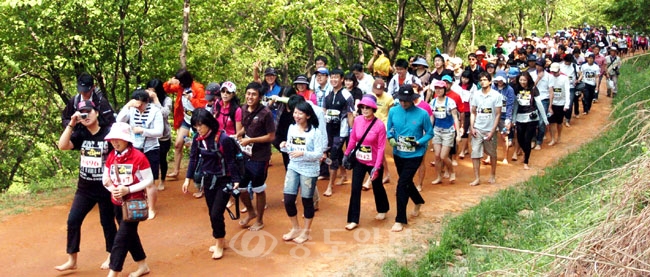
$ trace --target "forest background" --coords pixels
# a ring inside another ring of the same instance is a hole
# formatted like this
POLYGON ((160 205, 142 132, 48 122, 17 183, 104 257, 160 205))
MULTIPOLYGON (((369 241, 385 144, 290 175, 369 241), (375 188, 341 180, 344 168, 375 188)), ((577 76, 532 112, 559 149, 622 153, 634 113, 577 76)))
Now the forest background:
POLYGON ((529 36, 533 30, 539 35, 571 27, 584 27, 586 23, 593 27, 629 26, 636 32, 650 32, 650 6, 646 1, 624 0, 526 0, 518 1, 496 0, 417 0, 261 1, 239 0, 200 1, 126 0, 105 1, 85 0, 53 1, 31 0, 5 0, 0 3, 1 18, 0 41, 2 70, 0 76, 0 191, 37 192, 50 188, 75 185, 60 181, 75 175, 78 168, 78 153, 57 150, 56 143, 62 130, 60 113, 70 97, 76 94, 76 75, 86 71, 95 77, 95 82, 118 112, 130 97, 132 91, 152 78, 167 79, 184 66, 202 83, 232 81, 241 86, 252 80, 252 64, 259 60, 265 66, 274 66, 280 73, 280 82, 287 86, 295 75, 314 72, 314 58, 322 54, 329 59, 329 67, 347 69, 356 62, 366 65, 376 47, 382 49, 392 61, 418 54, 423 55, 430 61, 436 50, 463 57, 481 45, 492 45, 498 36, 513 33, 519 36, 529 36))

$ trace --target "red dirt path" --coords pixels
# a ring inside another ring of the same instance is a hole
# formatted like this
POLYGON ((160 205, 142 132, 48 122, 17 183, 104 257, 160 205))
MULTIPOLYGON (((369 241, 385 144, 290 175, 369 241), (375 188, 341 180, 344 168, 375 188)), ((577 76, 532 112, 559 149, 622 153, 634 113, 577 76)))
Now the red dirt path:
MULTIPOLYGON (((429 185, 434 177, 433 168, 428 166, 422 193, 425 200, 420 217, 408 219, 410 224, 400 233, 389 232, 395 217, 395 187, 397 176, 391 157, 389 167, 393 181, 386 185, 391 207, 386 220, 376 222, 372 191, 362 193, 362 212, 359 228, 353 231, 345 231, 350 185, 336 186, 332 197, 321 197, 320 209, 314 219, 312 239, 303 245, 281 241, 281 236, 289 230, 290 224, 281 202, 284 171, 280 155, 274 154, 267 181, 269 206, 265 216, 265 228, 259 232, 245 231, 226 216, 228 248, 221 260, 212 260, 207 248, 214 244, 204 199, 195 199, 189 194, 181 194, 181 181, 167 181, 167 189, 159 194, 158 215, 156 219, 141 223, 139 231, 151 270, 150 276, 209 276, 218 275, 317 276, 378 275, 382 264, 389 259, 407 262, 416 260, 417 255, 428 248, 428 239, 432 239, 440 226, 440 219, 445 215, 457 213, 478 203, 483 197, 527 179, 601 133, 611 110, 611 98, 606 98, 603 81, 599 103, 593 105, 591 114, 572 121, 572 128, 564 128, 561 144, 550 147, 545 144, 541 151, 533 151, 530 164, 533 170, 523 170, 521 160, 505 165, 500 162, 497 167, 497 185, 487 185, 489 167, 483 165, 481 171, 483 184, 474 188, 467 185, 473 178, 470 158, 458 161, 456 184, 452 185, 445 179, 442 185, 429 185)), ((69 195, 65 205, 57 205, 33 210, 25 214, 6 216, 0 219, 0 249, 4 265, 0 267, 0 276, 103 276, 108 273, 98 268, 106 256, 97 208, 88 215, 82 228, 81 250, 76 270, 60 273, 52 268, 66 261, 66 219, 73 195, 69 195)), ((123 276, 138 267, 128 255, 123 276)), ((325 191, 327 181, 318 181, 320 193, 325 191)), ((432 152, 427 151, 426 164, 432 160, 432 152)), ((503 160, 501 148, 498 161, 503 160)), ((409 211, 414 204, 409 203, 409 211)))

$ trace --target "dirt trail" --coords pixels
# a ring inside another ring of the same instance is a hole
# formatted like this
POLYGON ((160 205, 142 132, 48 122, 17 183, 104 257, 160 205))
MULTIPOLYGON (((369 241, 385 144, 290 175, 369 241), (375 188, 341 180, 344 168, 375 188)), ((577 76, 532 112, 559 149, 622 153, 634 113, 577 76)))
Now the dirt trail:
MULTIPOLYGON (((239 275, 296 276, 316 276, 377 275, 384 261, 393 258, 403 261, 412 261, 427 248, 428 240, 440 227, 439 219, 448 214, 457 213, 478 203, 483 197, 527 179, 600 134, 607 123, 612 99, 605 96, 605 82, 602 82, 600 102, 593 105, 591 114, 572 120, 572 127, 564 129, 561 143, 551 147, 544 145, 541 151, 533 150, 530 163, 532 170, 523 170, 521 160, 505 165, 499 162, 497 169, 497 185, 488 185, 486 181, 489 173, 489 166, 482 166, 481 175, 485 183, 474 188, 467 185, 472 179, 471 159, 459 160, 456 184, 451 185, 445 180, 442 185, 429 185, 434 177, 433 168, 428 166, 422 194, 426 202, 419 218, 409 218, 409 224, 403 233, 389 232, 395 218, 395 189, 397 173, 390 157, 391 183, 386 185, 391 207, 386 220, 376 222, 372 191, 362 193, 362 212, 359 228, 353 231, 345 231, 350 185, 336 186, 332 197, 321 197, 320 209, 314 219, 312 239, 303 245, 284 242, 280 237, 291 228, 281 201, 284 173, 280 155, 274 154, 267 181, 269 206, 265 216, 265 229, 259 232, 244 231, 226 216, 228 248, 220 261, 212 260, 208 248, 213 242, 205 201, 181 193, 181 181, 167 182, 167 190, 160 193, 158 218, 140 224, 140 233, 152 276, 207 276, 232 274, 239 275)), ((0 272, 1 276, 102 276, 108 272, 99 270, 99 265, 105 258, 103 239, 96 207, 87 217, 82 228, 81 250, 77 270, 60 273, 52 267, 65 262, 66 222, 72 194, 65 205, 57 205, 35 210, 25 214, 3 217, 0 226, 0 249, 3 262, 0 272)), ((125 264, 125 273, 135 270, 136 266, 129 255, 125 264)), ((326 181, 318 181, 320 192, 325 191, 326 181)), ((433 153, 428 151, 426 158, 427 165, 433 158, 433 153)), ((503 160, 501 148, 498 161, 503 160)), ((409 211, 414 204, 409 203, 409 211)))

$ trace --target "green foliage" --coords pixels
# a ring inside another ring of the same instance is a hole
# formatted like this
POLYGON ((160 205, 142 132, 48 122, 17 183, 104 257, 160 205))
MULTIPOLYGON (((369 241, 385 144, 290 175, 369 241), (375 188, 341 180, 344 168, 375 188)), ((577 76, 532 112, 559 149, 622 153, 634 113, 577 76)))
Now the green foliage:
POLYGON ((633 30, 649 33, 650 31, 650 20, 647 16, 650 12, 650 7, 646 1, 624 0, 611 2, 604 10, 604 13, 610 21, 618 26, 625 26, 630 25, 633 30))
MULTIPOLYGON (((542 176, 536 176, 521 185, 501 191, 460 215, 450 219, 446 222, 438 244, 434 245, 419 263, 418 268, 412 272, 404 266, 398 266, 393 262, 386 265, 383 272, 390 276, 423 276, 451 274, 452 269, 448 268, 448 264, 454 264, 458 267, 465 266, 473 274, 512 266, 515 275, 538 275, 534 272, 553 261, 547 258, 539 258, 529 267, 521 268, 522 258, 519 254, 499 251, 490 251, 474 248, 471 244, 484 244, 540 251, 567 239, 596 224, 603 215, 599 209, 601 204, 607 202, 609 188, 616 185, 616 181, 600 180, 610 169, 624 165, 623 161, 628 161, 641 154, 643 145, 616 148, 619 144, 613 143, 625 136, 636 137, 641 128, 631 128, 632 120, 622 120, 600 136, 577 151, 558 161, 557 165, 547 168, 542 176), (465 256, 465 261, 459 261, 453 252, 459 248, 465 256), (534 211, 531 217, 520 216, 519 212, 524 210, 534 211)), ((650 64, 650 56, 630 60, 622 66, 618 98, 615 98, 616 108, 613 113, 614 120, 637 113, 637 109, 624 109, 648 98, 650 78, 644 71, 650 64)))

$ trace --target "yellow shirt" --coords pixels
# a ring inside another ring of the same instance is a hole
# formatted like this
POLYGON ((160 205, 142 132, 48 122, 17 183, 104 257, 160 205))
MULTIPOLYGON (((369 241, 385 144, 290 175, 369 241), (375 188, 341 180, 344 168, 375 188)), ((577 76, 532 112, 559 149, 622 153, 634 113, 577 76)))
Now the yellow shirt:
POLYGON ((394 101, 393 97, 389 94, 385 92, 380 96, 375 95, 377 99, 377 110, 375 114, 375 116, 381 120, 386 125, 389 109, 393 106, 394 102, 394 101))

